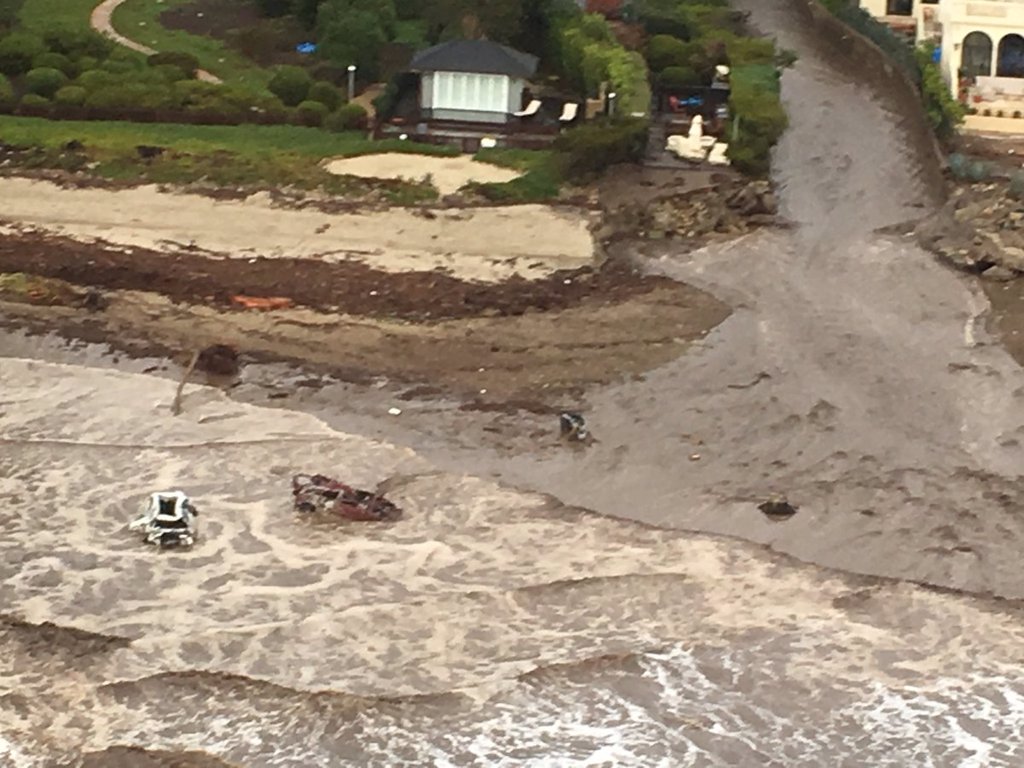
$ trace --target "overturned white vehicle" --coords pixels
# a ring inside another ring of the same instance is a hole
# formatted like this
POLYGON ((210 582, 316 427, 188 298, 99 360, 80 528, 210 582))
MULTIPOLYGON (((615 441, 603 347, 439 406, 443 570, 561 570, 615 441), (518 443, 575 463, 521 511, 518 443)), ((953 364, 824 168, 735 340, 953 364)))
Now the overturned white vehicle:
POLYGON ((144 532, 144 542, 158 545, 162 548, 175 546, 190 547, 194 544, 198 531, 197 521, 198 511, 187 496, 182 491, 156 492, 149 496, 139 517, 129 524, 129 530, 144 532))

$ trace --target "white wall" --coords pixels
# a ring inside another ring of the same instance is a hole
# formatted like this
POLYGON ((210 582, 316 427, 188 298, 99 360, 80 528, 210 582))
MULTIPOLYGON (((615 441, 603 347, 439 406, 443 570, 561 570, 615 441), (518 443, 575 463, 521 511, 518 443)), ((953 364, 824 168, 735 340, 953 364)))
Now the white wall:
POLYGON ((507 108, 508 112, 513 113, 519 111, 523 108, 522 101, 522 93, 526 86, 526 81, 519 79, 511 79, 509 86, 509 95, 507 108))
POLYGON ((942 26, 942 65, 943 73, 955 94, 957 85, 957 74, 962 62, 962 44, 967 35, 976 31, 986 33, 992 41, 992 54, 991 75, 995 74, 998 61, 999 42, 1008 34, 1024 35, 1024 0, 941 0, 939 7, 939 19, 942 26))
POLYGON ((861 0, 860 6, 869 12, 873 16, 878 17, 886 15, 887 4, 887 0, 861 0))

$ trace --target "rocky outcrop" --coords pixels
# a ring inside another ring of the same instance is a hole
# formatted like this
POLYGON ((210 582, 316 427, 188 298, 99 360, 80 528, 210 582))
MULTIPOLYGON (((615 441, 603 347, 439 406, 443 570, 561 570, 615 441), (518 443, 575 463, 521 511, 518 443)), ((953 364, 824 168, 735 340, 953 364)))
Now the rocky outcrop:
POLYGON ((652 239, 677 238, 697 240, 716 235, 740 235, 760 226, 776 225, 777 200, 768 181, 726 183, 715 188, 662 198, 651 203, 639 214, 636 227, 638 235, 652 239))
POLYGON ((919 223, 914 232, 920 244, 954 266, 972 273, 982 273, 995 279, 1005 279, 1024 272, 1024 202, 1011 194, 1006 183, 993 183, 961 187, 955 191, 946 204, 933 215, 919 223))

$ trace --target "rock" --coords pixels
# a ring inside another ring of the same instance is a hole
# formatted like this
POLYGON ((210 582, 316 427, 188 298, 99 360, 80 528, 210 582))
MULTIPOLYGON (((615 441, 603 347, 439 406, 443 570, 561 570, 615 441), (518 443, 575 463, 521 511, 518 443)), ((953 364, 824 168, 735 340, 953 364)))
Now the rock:
POLYGON ((982 272, 982 277, 987 280, 998 282, 1007 282, 1015 279, 1019 277, 1019 273, 1005 267, 999 266, 994 266, 982 272))
POLYGON ((234 376, 238 374, 240 367, 238 351, 233 347, 223 344, 214 344, 201 350, 196 360, 196 368, 207 373, 224 376, 234 376))

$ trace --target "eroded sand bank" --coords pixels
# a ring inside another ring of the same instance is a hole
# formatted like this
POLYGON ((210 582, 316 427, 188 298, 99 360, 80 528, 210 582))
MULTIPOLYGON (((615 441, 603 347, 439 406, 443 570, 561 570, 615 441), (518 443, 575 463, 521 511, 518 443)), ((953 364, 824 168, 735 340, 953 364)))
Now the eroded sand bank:
POLYGON ((119 245, 172 251, 188 248, 230 258, 281 257, 360 261, 391 272, 440 269, 467 280, 496 281, 518 275, 534 279, 562 269, 574 269, 593 263, 596 250, 586 214, 536 205, 426 211, 398 208, 376 211, 335 213, 274 207, 266 194, 256 194, 243 201, 223 201, 197 195, 161 193, 155 186, 118 191, 99 189, 66 189, 45 181, 11 177, 0 179, 0 222, 9 222, 0 232, 27 228, 64 235, 82 240, 102 240, 119 245))

